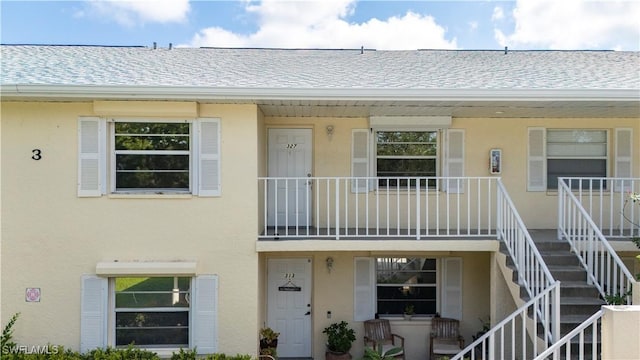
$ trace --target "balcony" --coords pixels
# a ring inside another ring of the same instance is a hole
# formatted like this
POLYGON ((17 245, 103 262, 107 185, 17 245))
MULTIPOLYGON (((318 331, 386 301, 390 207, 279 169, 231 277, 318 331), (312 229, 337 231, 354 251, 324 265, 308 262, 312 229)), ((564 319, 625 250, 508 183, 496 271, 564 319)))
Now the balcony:
POLYGON ((392 239, 416 240, 436 238, 479 239, 496 239, 501 222, 500 215, 505 192, 498 177, 396 177, 392 178, 370 177, 316 177, 282 178, 259 178, 261 228, 258 238, 262 240, 303 239, 344 239, 357 240, 392 239))

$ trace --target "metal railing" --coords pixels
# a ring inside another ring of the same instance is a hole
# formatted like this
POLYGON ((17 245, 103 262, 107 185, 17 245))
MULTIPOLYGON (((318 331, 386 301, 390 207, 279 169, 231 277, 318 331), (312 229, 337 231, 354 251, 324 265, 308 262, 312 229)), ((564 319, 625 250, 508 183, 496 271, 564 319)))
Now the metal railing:
POLYGON ((579 189, 571 189, 570 185, 574 179, 559 179, 558 186, 558 236, 568 240, 572 250, 578 257, 582 265, 587 272, 587 280, 597 288, 604 299, 611 297, 621 297, 627 305, 632 303, 631 290, 635 279, 626 267, 585 208, 574 192, 576 190, 580 194, 579 189))
POLYGON ((504 243, 518 273, 518 282, 527 292, 531 300, 522 306, 467 347, 452 359, 459 359, 468 358, 473 359, 519 359, 530 358, 546 348, 560 337, 560 283, 554 279, 531 237, 526 227, 502 183, 498 180, 497 204, 497 221, 498 236, 504 243))
POLYGON ((540 292, 544 291, 556 282, 538 250, 521 218, 507 192, 500 181, 498 184, 498 236, 504 243, 518 273, 519 284, 525 288, 530 298, 537 296, 540 292))
POLYGON ((601 326, 600 319, 602 318, 604 311, 600 310, 593 315, 562 338, 537 356, 534 360, 550 360, 571 359, 575 358, 584 359, 599 359, 601 350, 599 347, 600 342, 601 326))
POLYGON ((640 207, 633 206, 629 199, 629 193, 640 193, 640 178, 559 178, 559 192, 561 182, 566 185, 564 189, 571 189, 578 201, 604 235, 610 238, 629 238, 635 236, 640 236, 640 227, 633 224, 640 224, 640 207))
POLYGON ((496 237, 496 196, 498 179, 489 177, 329 177, 311 177, 283 178, 261 177, 258 181, 263 204, 261 212, 261 239, 310 237, 335 239, 372 237, 411 238, 420 239, 424 237, 496 237))
POLYGON ((481 359, 531 359, 548 348, 559 336, 559 319, 560 283, 556 282, 540 293, 477 339, 462 351, 454 356, 452 360, 468 359, 472 360, 481 359))

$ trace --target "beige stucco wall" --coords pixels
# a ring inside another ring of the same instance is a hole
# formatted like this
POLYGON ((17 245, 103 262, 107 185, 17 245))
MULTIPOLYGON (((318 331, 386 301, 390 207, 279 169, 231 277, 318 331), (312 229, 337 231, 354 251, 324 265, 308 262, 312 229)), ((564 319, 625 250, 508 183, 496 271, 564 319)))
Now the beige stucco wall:
POLYGON ((601 321, 602 325, 602 359, 606 360, 627 359, 640 359, 640 306, 636 305, 632 306, 603 306, 604 313, 601 321))
MULTIPOLYGON (((597 118, 544 119, 540 118, 515 119, 511 118, 454 118, 451 128, 465 129, 465 176, 476 177, 490 176, 488 169, 490 149, 497 148, 502 149, 502 173, 493 177, 500 177, 527 226, 533 229, 539 228, 550 229, 555 228, 557 223, 557 197, 555 191, 531 192, 527 191, 527 147, 528 127, 609 129, 609 176, 614 176, 614 146, 613 141, 615 128, 633 128, 633 154, 640 154, 640 118, 601 119, 597 118)), ((303 127, 313 129, 314 138, 313 176, 350 176, 351 130, 369 128, 368 118, 296 118, 266 117, 265 127, 303 127), (330 137, 325 133, 328 125, 334 126, 334 134, 330 137)), ((640 156, 633 156, 633 177, 640 177, 640 156)), ((266 151, 261 160, 266 161, 266 151)))
MULTIPOLYGON (((330 322, 353 318, 353 256, 370 256, 361 252, 332 253, 336 268, 330 275, 324 267, 325 252, 271 253, 259 257, 256 251, 256 229, 261 229, 262 216, 255 216, 263 197, 256 187, 256 177, 266 175, 267 127, 304 127, 313 129, 313 176, 350 176, 351 129, 368 128, 367 118, 266 118, 255 105, 181 104, 175 107, 153 102, 77 103, 3 102, 1 112, 0 154, 2 165, 0 176, 1 266, 1 318, 3 325, 14 312, 23 313, 16 327, 16 340, 26 344, 55 343, 77 348, 79 344, 80 275, 95 273, 96 263, 103 261, 166 261, 183 260, 196 261, 198 273, 211 273, 220 275, 219 349, 228 353, 254 353, 257 347, 257 330, 266 320, 264 277, 267 256, 308 256, 314 260, 313 320, 314 357, 323 358, 325 340, 321 332, 330 322), (77 117, 96 115, 96 110, 102 115, 161 116, 164 110, 176 116, 195 112, 200 117, 220 117, 222 121, 222 196, 217 198, 177 197, 145 198, 125 197, 77 198, 76 193, 77 171, 77 117), (39 303, 24 303, 25 287, 41 287, 43 300, 39 303), (42 149, 42 161, 30 160, 34 148, 42 149), (335 126, 332 138, 326 135, 326 125, 335 126), (333 313, 332 320, 325 317, 330 309, 333 313), (243 314, 243 321, 237 321, 237 314, 243 314)), ((503 149, 503 170, 501 178, 529 228, 555 228, 557 199, 553 192, 526 192, 527 128, 531 126, 578 128, 634 128, 634 154, 640 154, 640 119, 453 119, 452 128, 465 128, 465 176, 487 176, 489 148, 503 149)), ((446 256, 462 256, 464 263, 464 297, 463 332, 468 342, 480 326, 479 318, 487 318, 492 311, 490 306, 491 260, 488 252, 452 252, 446 256)), ((418 320, 410 324, 393 322, 398 332, 408 334, 408 353, 424 354, 429 322, 418 320)), ((359 333, 353 355, 362 355, 362 324, 353 324, 359 333)), ((640 155, 634 158, 634 176, 640 176, 640 155)), ((502 285, 494 291, 496 298, 507 293, 502 285)))
MULTIPOLYGON (((347 321, 356 331, 356 340, 351 351, 354 358, 360 358, 363 354, 363 322, 355 322, 353 318, 354 300, 354 258, 362 256, 428 256, 441 257, 448 256, 461 257, 463 261, 463 315, 461 321, 461 331, 468 344, 472 340, 471 336, 481 329, 480 318, 487 319, 490 313, 490 252, 410 253, 335 252, 317 252, 313 253, 295 252, 285 254, 265 253, 262 263, 263 274, 261 279, 266 283, 266 259, 274 257, 299 258, 311 258, 313 263, 312 326, 313 341, 312 346, 312 356, 317 359, 324 358, 326 337, 321 331, 334 322, 347 321), (334 258, 334 266, 331 272, 327 271, 325 260, 329 255, 334 258), (326 317, 330 310, 331 318, 326 317)), ((407 359, 425 359, 428 353, 428 335, 430 331, 430 318, 415 318, 410 321, 399 319, 392 320, 392 330, 405 338, 406 343, 407 359)), ((266 289, 260 296, 266 303, 266 289)))
MULTIPOLYGON (((95 273, 97 263, 103 261, 196 261, 199 274, 217 274, 219 278, 219 350, 229 353, 255 353, 257 346, 258 310, 258 258, 255 248, 257 222, 253 205, 257 197, 256 180, 258 168, 257 155, 257 107, 253 105, 199 105, 195 107, 200 117, 217 117, 221 119, 222 197, 202 198, 188 196, 139 198, 122 196, 117 197, 81 198, 76 197, 77 169, 77 117, 95 115, 92 103, 66 103, 4 102, 2 106, 2 269, 2 324, 14 313, 20 312, 21 316, 15 328, 15 339, 21 344, 41 345, 46 343, 59 344, 78 349, 80 339, 80 275, 95 273), (42 297, 40 303, 25 303, 26 287, 41 287, 42 297), (34 148, 42 149, 42 159, 36 162, 30 158, 34 148), (237 321, 239 314, 243 314, 243 321, 237 321)), ((159 116, 157 109, 166 106, 161 103, 136 102, 111 108, 121 116, 152 114, 159 116)))

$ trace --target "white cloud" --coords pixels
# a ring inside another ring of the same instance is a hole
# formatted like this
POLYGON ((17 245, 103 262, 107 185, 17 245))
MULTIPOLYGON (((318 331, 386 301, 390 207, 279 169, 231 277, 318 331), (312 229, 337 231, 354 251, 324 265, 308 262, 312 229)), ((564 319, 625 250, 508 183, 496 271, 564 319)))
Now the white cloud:
POLYGON ((118 0, 91 0, 87 3, 88 7, 87 12, 98 16, 112 19, 120 24, 127 26, 133 26, 153 22, 162 23, 181 22, 185 21, 190 10, 189 0, 134 0, 130 1, 118 0))
POLYGON ((512 15, 515 22, 515 30, 510 34, 506 34, 501 30, 495 28, 494 33, 496 39, 501 45, 516 48, 584 49, 609 49, 638 50, 640 46, 640 2, 634 1, 597 1, 575 0, 518 0, 512 15))
POLYGON ((498 6, 496 6, 493 11, 492 17, 492 21, 502 20, 504 17, 504 11, 502 7, 498 6))
POLYGON ((355 11, 355 0, 305 1, 290 1, 264 0, 256 3, 247 3, 245 10, 256 17, 258 22, 258 30, 250 34, 238 34, 219 27, 206 28, 197 33, 188 46, 242 47, 325 48, 356 48, 360 47, 382 49, 457 48, 456 39, 446 40, 446 29, 436 23, 434 17, 408 12, 401 16, 396 16, 381 20, 374 18, 362 23, 351 23, 345 19, 355 11))
POLYGON ((469 30, 472 31, 472 32, 477 30, 479 25, 480 24, 476 21, 471 21, 467 24, 469 25, 469 30))

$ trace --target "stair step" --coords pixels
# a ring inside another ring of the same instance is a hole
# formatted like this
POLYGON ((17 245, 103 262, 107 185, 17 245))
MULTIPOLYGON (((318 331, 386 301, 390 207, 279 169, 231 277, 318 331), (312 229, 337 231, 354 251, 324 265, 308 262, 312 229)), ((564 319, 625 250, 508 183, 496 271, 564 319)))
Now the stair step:
POLYGON ((549 270, 555 279, 561 281, 586 281, 587 276, 586 272, 582 267, 578 266, 570 266, 552 265, 548 265, 549 270))
POLYGON ((541 254, 545 263, 549 266, 557 265, 574 266, 579 266, 581 265, 579 260, 574 254, 566 252, 542 252, 541 254))

